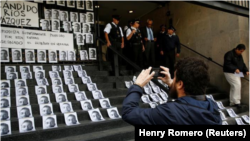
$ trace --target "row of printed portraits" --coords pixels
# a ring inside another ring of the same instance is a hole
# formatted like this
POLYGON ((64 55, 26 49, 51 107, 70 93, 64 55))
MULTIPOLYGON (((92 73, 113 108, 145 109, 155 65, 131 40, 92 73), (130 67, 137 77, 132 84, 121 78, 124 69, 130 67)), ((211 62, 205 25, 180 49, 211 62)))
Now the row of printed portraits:
MULTIPOLYGON (((67 3, 67 7, 71 8, 75 8, 76 7, 78 9, 84 10, 85 9, 85 5, 84 1, 86 2, 86 10, 93 10, 93 0, 77 0, 78 1, 70 0, 66 1, 56 0, 46 0, 46 4, 57 4, 59 6, 66 6, 67 3)), ((34 2, 43 3, 44 0, 34 0, 34 2)))
MULTIPOLYGON (((60 50, 59 53, 59 61, 76 61, 76 55, 75 51, 70 51, 60 50)), ((96 52, 96 48, 89 48, 89 57, 87 50, 80 50, 80 60, 96 60, 97 58, 96 52)), ((35 50, 33 49, 25 49, 25 62, 28 63, 34 63, 36 62, 35 57, 35 50)), ((11 49, 12 55, 12 62, 23 62, 22 59, 22 49, 13 49, 13 48, 11 49)), ((37 62, 40 63, 46 63, 47 61, 46 57, 47 55, 46 50, 37 50, 37 62)), ((7 48, 1 48, 1 62, 10 62, 10 58, 9 49, 7 48)), ((48 50, 48 59, 50 63, 58 63, 57 52, 56 50, 48 50)))
POLYGON ((94 12, 79 13, 77 12, 70 12, 70 18, 69 15, 68 11, 64 11, 56 9, 44 9, 44 19, 49 20, 54 20, 65 21, 69 21, 69 17, 71 22, 79 22, 79 18, 81 23, 94 23, 94 12))

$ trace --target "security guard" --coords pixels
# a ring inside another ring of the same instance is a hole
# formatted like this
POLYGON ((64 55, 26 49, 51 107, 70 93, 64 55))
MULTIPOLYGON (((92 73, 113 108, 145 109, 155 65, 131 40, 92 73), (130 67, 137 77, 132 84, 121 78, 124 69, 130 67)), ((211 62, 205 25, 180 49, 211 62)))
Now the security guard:
POLYGON ((131 27, 127 29, 126 36, 126 38, 130 43, 133 55, 133 61, 142 68, 143 68, 143 54, 142 54, 145 50, 145 48, 142 41, 142 38, 140 30, 138 29, 139 27, 139 22, 140 24, 139 20, 135 19, 136 20, 132 20, 132 25, 131 27))
MULTIPOLYGON (((107 42, 107 47, 113 46, 112 47, 114 48, 120 53, 122 54, 122 50, 124 47, 124 43, 123 32, 120 26, 118 25, 120 20, 120 16, 118 15, 114 15, 112 16, 113 20, 112 23, 108 23, 105 28, 104 30, 105 36, 105 38, 107 42)), ((114 59, 112 49, 111 51, 108 47, 108 56, 110 62, 111 60, 112 67, 114 72, 114 59)), ((119 67, 121 64, 121 60, 118 56, 119 62, 119 67)))

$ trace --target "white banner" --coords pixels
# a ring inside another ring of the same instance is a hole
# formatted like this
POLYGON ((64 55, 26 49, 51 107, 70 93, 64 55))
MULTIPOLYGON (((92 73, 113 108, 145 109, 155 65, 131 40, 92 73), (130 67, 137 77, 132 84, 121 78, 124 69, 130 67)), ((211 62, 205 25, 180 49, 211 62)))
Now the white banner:
POLYGON ((37 3, 17 1, 1 1, 1 7, 0 5, 1 11, 1 15, 0 20, 1 24, 8 25, 16 26, 33 27, 39 27, 38 9, 38 5, 37 3))
POLYGON ((1 30, 1 47, 14 48, 33 49, 62 50, 74 50, 73 43, 73 34, 66 33, 52 32, 47 31, 31 30, 16 28, 10 28, 2 27, 1 30))

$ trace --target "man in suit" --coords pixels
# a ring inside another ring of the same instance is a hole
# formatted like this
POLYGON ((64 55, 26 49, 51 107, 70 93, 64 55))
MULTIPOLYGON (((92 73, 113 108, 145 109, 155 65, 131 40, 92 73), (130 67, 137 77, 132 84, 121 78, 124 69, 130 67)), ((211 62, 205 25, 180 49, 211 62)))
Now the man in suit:
POLYGON ((146 27, 143 27, 141 30, 143 40, 145 48, 145 62, 144 62, 146 66, 146 67, 153 66, 151 67, 155 66, 155 44, 156 40, 157 40, 155 35, 154 34, 152 27, 153 23, 153 20, 149 19, 147 21, 146 27))

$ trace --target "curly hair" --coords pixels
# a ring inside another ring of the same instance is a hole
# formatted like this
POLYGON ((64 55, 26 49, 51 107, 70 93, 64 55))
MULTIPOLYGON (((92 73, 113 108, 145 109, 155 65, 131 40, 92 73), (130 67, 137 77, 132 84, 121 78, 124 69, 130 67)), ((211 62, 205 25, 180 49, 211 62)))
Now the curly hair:
POLYGON ((184 88, 185 91, 187 95, 200 95, 205 94, 206 88, 210 80, 210 78, 208 72, 208 67, 202 60, 195 58, 184 58, 176 63, 175 68, 176 72, 176 82, 181 81, 183 82, 184 88))

